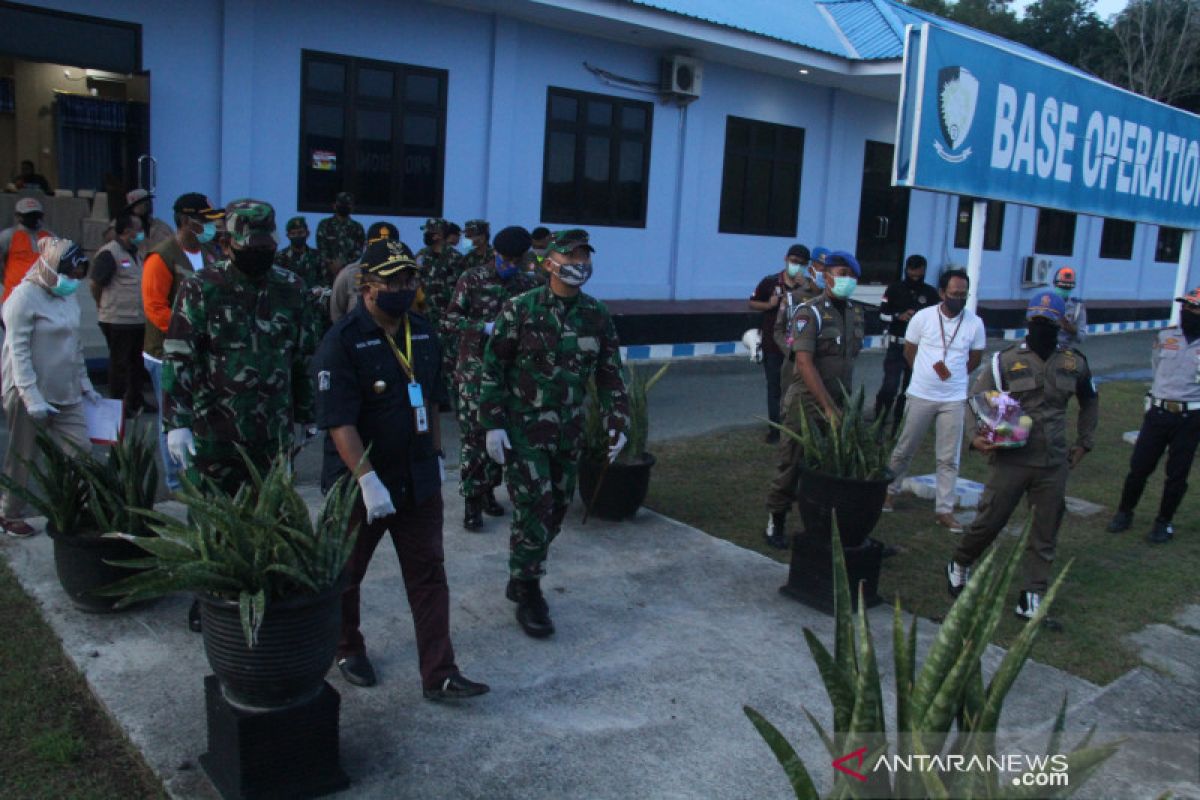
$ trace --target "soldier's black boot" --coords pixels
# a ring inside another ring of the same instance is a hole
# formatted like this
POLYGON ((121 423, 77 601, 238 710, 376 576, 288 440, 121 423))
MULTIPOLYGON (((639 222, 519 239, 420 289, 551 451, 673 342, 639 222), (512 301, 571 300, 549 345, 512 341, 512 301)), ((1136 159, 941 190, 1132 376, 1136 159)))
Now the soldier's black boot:
POLYGON ((516 618, 525 633, 534 638, 544 638, 553 634, 555 629, 549 615, 548 606, 542 594, 539 579, 525 580, 510 578, 506 590, 506 598, 517 603, 516 618))
POLYGON ((466 498, 463 524, 463 528, 468 531, 478 531, 483 527, 482 514, 483 502, 481 498, 466 498))
POLYGON ((482 511, 490 516, 503 516, 504 510, 497 500, 494 494, 494 490, 490 490, 482 496, 482 511))

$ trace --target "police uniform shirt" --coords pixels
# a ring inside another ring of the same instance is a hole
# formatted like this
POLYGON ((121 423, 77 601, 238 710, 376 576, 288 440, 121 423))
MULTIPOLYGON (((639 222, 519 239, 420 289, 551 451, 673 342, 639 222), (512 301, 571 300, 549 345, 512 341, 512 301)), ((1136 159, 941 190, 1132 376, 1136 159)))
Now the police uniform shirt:
POLYGON ((1152 355, 1153 379, 1151 393, 1156 399, 1182 402, 1200 402, 1200 337, 1189 343, 1180 328, 1176 327, 1160 331, 1155 342, 1152 355))
POLYGON ((901 320, 900 316, 910 310, 919 311, 939 301, 938 291, 932 286, 923 282, 915 287, 902 280, 893 283, 886 290, 880 306, 881 317, 890 319, 887 332, 891 336, 904 337, 908 326, 908 320, 901 320))
MULTIPOLYGON (((861 350, 865 334, 865 320, 862 306, 850 300, 836 301, 821 295, 802 306, 796 316, 793 351, 812 353, 815 366, 827 391, 835 403, 840 405, 843 401, 842 387, 848 392, 852 391, 854 361, 861 350)), ((797 379, 794 385, 802 385, 804 381, 797 379)))
MULTIPOLYGON (((381 329, 361 302, 333 326, 324 338, 312 363, 316 385, 316 422, 322 430, 351 425, 358 430, 370 463, 397 505, 411 493, 417 505, 440 490, 439 466, 431 432, 417 434, 414 413, 409 401, 408 378, 381 329)), ((440 350, 427 320, 419 314, 409 313, 412 341, 412 363, 430 418, 434 413, 432 406, 446 407, 448 403, 442 375, 440 350)), ((326 492, 347 469, 330 436, 325 436, 321 485, 326 492)), ((405 336, 403 323, 394 339, 401 352, 405 352, 405 336)))

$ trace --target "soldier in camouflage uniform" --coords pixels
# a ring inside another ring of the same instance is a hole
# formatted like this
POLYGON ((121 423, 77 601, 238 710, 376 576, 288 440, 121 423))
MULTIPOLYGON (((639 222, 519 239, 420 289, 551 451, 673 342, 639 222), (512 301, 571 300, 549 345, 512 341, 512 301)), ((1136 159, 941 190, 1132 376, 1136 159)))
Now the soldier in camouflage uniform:
POLYGON ((485 263, 491 263, 494 258, 494 251, 489 243, 490 237, 490 224, 487 220, 479 219, 467 220, 464 226, 464 234, 472 241, 472 249, 464 257, 462 268, 463 272, 485 263))
POLYGON ((415 256, 425 275, 424 288, 429 310, 429 316, 436 329, 440 324, 442 316, 449 305, 457 282, 463 271, 462 256, 453 248, 446 245, 444 238, 448 224, 445 219, 429 218, 422 227, 424 246, 415 256))
POLYGON ((472 531, 482 529, 482 512, 498 517, 504 513, 494 495, 494 489, 501 483, 502 469, 488 457, 485 447, 485 430, 479 423, 479 401, 485 346, 503 304, 508 300, 536 287, 536 283, 523 269, 524 259, 530 248, 530 234, 520 227, 508 227, 498 233, 494 241, 495 260, 466 272, 459 280, 442 323, 446 338, 457 338, 458 346, 454 379, 458 394, 457 415, 461 433, 460 492, 465 499, 464 528, 472 531))
POLYGON ((306 369, 316 346, 316 321, 301 280, 290 272, 272 266, 277 242, 273 208, 263 201, 246 199, 231 202, 226 210, 229 259, 195 274, 183 284, 166 334, 163 365, 164 417, 170 457, 232 494, 246 481, 246 470, 237 448, 240 444, 260 468, 267 468, 272 458, 293 446, 293 423, 313 423, 313 388, 306 369))
POLYGON ((479 414, 489 457, 501 464, 508 463, 505 478, 514 506, 506 596, 517 603, 516 619, 527 634, 536 638, 550 635, 555 631, 539 584, 550 543, 558 533, 575 489, 577 465, 584 439, 584 400, 589 380, 594 380, 597 401, 610 437, 609 460, 615 459, 626 443, 629 409, 615 327, 603 303, 579 290, 591 275, 590 246, 586 230, 574 229, 556 233, 544 261, 550 284, 517 296, 503 304, 485 352, 479 414))
POLYGON ((321 335, 327 330, 332 281, 330 274, 326 268, 318 250, 307 245, 309 231, 304 217, 297 216, 288 220, 285 230, 290 244, 277 252, 274 261, 275 265, 290 271, 302 279, 309 292, 309 300, 314 306, 314 311, 321 323, 318 327, 321 335))
POLYGON ((361 223, 351 218, 354 203, 353 196, 347 192, 341 192, 336 195, 334 206, 335 215, 319 221, 316 235, 317 247, 329 271, 331 281, 345 265, 358 260, 366 247, 366 234, 361 223))

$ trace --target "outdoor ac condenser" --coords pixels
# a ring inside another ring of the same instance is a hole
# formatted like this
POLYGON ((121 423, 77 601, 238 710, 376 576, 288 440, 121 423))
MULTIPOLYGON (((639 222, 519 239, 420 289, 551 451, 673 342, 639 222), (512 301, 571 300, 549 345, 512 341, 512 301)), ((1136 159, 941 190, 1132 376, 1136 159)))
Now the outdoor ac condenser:
POLYGON ((663 56, 661 63, 661 80, 660 87, 662 92, 684 98, 694 99, 699 97, 701 93, 703 68, 699 61, 693 57, 676 54, 663 56))
POLYGON ((1022 287, 1027 288, 1047 285, 1053 273, 1053 265, 1051 260, 1043 256, 1031 255, 1023 258, 1022 281, 1022 287))

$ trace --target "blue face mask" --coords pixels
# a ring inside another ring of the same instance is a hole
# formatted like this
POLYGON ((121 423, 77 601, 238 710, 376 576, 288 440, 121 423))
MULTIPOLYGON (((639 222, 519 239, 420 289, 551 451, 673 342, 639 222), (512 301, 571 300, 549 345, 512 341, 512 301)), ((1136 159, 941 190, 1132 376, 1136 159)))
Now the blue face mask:
POLYGON ((500 279, 507 281, 519 272, 517 264, 506 261, 503 257, 498 254, 495 257, 495 267, 497 275, 500 279))
POLYGON ((820 289, 824 289, 826 285, 825 274, 823 271, 817 270, 813 270, 812 274, 815 285, 820 289))
POLYGON ((79 286, 80 281, 59 273, 56 285, 50 291, 57 296, 62 297, 67 297, 75 293, 79 286))
POLYGON ((857 279, 853 277, 844 276, 840 277, 835 277, 832 290, 832 294, 839 299, 848 299, 855 291, 857 284, 857 279))
POLYGON ((211 242, 215 237, 217 231, 215 223, 211 222, 204 223, 202 232, 196 235, 199 243, 203 244, 211 242))
POLYGON ((459 253, 465 256, 471 251, 472 247, 469 242, 460 241, 455 247, 459 253))
POLYGON ((1072 290, 1071 288, 1058 287, 1054 287, 1054 291, 1065 300, 1070 298, 1072 290))
POLYGON ((145 241, 145 236, 144 232, 139 232, 131 238, 131 244, 138 245, 145 241))

